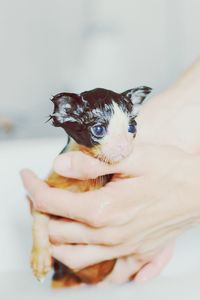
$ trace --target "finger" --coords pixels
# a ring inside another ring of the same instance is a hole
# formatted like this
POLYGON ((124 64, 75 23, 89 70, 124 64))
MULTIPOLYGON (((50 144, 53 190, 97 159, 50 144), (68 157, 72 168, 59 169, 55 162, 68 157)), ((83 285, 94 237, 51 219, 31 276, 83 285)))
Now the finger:
POLYGON ((24 186, 33 202, 35 208, 40 211, 43 212, 58 216, 77 220, 93 226, 101 226, 101 216, 103 211, 102 207, 106 208, 106 203, 111 203, 107 198, 106 194, 102 196, 99 189, 95 193, 92 191, 79 194, 60 189, 51 188, 45 183, 36 176, 32 171, 28 170, 23 170, 21 174, 24 186))
MULTIPOLYGON (((87 224, 94 227, 101 227, 109 225, 116 225, 126 223, 137 213, 140 208, 138 205, 137 210, 130 210, 130 206, 132 206, 132 199, 136 193, 133 196, 134 186, 138 180, 134 179, 134 183, 129 179, 116 182, 114 182, 100 189, 83 193, 74 193, 63 189, 51 188, 41 180, 32 172, 28 170, 24 170, 21 174, 25 188, 33 202, 35 208, 39 211, 58 216, 73 219, 87 224), (120 197, 122 189, 124 190, 123 196, 126 200, 125 203, 121 196, 120 197), (123 200, 123 211, 121 208, 123 200)), ((141 188, 137 190, 140 192, 141 188)))
POLYGON ((118 259, 117 260, 117 261, 112 272, 104 279, 104 283, 105 282, 120 284, 125 283, 129 281, 131 276, 138 271, 141 267, 142 266, 141 263, 134 258, 134 254, 130 256, 122 257, 118 259))
POLYGON ((128 238, 130 234, 129 233, 129 228, 126 226, 114 227, 94 228, 81 223, 76 222, 72 222, 64 220, 59 220, 51 219, 49 223, 49 235, 51 243, 56 245, 67 244, 81 244, 104 245, 108 246, 113 245, 118 245, 125 242, 128 238))
POLYGON ((24 186, 28 192, 30 196, 32 196, 34 195, 36 190, 37 190, 37 192, 41 190, 46 189, 48 186, 45 182, 40 180, 31 170, 27 169, 23 169, 20 173, 22 180, 24 186), (28 186, 28 190, 27 188, 28 186))
POLYGON ((63 245, 59 246, 52 246, 51 249, 51 253, 53 257, 67 266, 73 270, 77 271, 89 266, 102 262, 102 261, 111 260, 117 257, 122 256, 128 255, 131 251, 132 250, 127 248, 129 247, 124 247, 116 246, 112 247, 98 246, 84 245, 86 246, 78 245, 63 245))
POLYGON ((66 153, 60 155, 55 159, 53 167, 56 172, 61 175, 67 177, 79 179, 94 179, 102 175, 120 173, 127 174, 127 176, 132 175, 136 176, 136 175, 142 173, 137 171, 141 169, 141 158, 143 163, 144 156, 143 154, 145 151, 145 155, 149 148, 149 146, 145 148, 142 146, 137 146, 132 154, 128 157, 117 163, 113 164, 108 164, 101 161, 100 160, 85 154, 80 151, 73 151, 66 153))
POLYGON ((70 152, 63 154, 60 155, 55 159, 54 164, 54 170, 59 174, 63 176, 72 178, 81 179, 94 179, 100 176, 108 174, 116 173, 116 166, 107 164, 101 161, 83 153, 79 151, 72 151, 74 152, 70 152))
POLYGON ((148 171, 156 168, 160 168, 161 163, 168 158, 171 152, 174 157, 174 150, 178 154, 177 157, 183 155, 181 151, 175 147, 168 147, 168 151, 166 151, 166 146, 157 146, 149 144, 144 144, 136 142, 134 148, 132 152, 129 156, 118 163, 112 164, 109 165, 79 151, 75 151, 62 154, 57 157, 54 162, 54 168, 56 172, 63 176, 80 179, 93 179, 103 175, 109 174, 120 173, 124 174, 128 176, 140 176, 148 171), (146 156, 149 159, 145 160, 146 156))
POLYGON ((26 199, 27 197, 27 201, 29 205, 30 213, 32 213, 33 208, 33 204, 31 199, 27 196, 26 199))
POLYGON ((145 282, 152 279, 160 274, 163 269, 168 263, 170 260, 173 254, 174 250, 174 243, 167 247, 156 256, 154 258, 152 261, 142 268, 135 278, 136 281, 144 283, 145 282))

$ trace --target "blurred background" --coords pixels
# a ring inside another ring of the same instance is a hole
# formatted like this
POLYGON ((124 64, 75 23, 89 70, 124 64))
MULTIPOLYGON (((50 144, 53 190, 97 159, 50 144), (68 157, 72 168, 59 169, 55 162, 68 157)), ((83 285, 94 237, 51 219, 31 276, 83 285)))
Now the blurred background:
POLYGON ((199 56, 200 50, 199 34, 200 22, 199 14, 200 10, 200 0, 78 0, 74 1, 58 0, 0 0, 0 80, 1 86, 0 109, 0 139, 11 139, 54 136, 64 135, 62 131, 45 122, 52 110, 51 96, 62 91, 79 92, 97 87, 104 87, 119 92, 140 85, 148 85, 154 88, 154 93, 158 93, 176 79, 179 74, 199 56), (3 125, 7 130, 2 129, 3 125))
MULTIPOLYGON (((0 214, 1 257, 0 262, 0 299, 55 299, 55 294, 46 293, 47 289, 38 284, 32 275, 29 265, 29 260, 31 245, 31 218, 24 191, 18 172, 25 167, 34 170, 41 178, 45 178, 52 165, 52 161, 65 144, 66 134, 59 128, 55 128, 46 122, 53 107, 50 98, 61 91, 80 92, 98 87, 108 88, 120 92, 142 84, 152 86, 155 95, 169 86, 200 54, 200 0, 54 0, 0 0, 0 165, 1 169, 0 192, 1 205, 0 214)), ((164 272, 164 279, 146 289, 141 288, 142 294, 136 289, 124 287, 122 291, 115 289, 110 297, 105 294, 85 290, 85 298, 80 291, 80 298, 69 294, 69 299, 86 299, 90 298, 97 299, 133 299, 135 294, 137 299, 199 299, 200 262, 199 257, 200 250, 199 229, 185 235, 180 239, 175 256, 164 272), (177 288, 179 296, 175 293, 177 288)), ((49 287, 49 281, 47 281, 45 287, 49 287)), ((66 299, 65 292, 62 299, 66 299)))

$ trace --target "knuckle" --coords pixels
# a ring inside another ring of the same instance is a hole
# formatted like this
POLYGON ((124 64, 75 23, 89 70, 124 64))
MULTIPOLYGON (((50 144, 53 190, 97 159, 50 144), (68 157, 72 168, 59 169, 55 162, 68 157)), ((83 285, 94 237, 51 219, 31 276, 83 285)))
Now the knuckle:
POLYGON ((51 243, 57 245, 59 244, 59 236, 55 235, 57 234, 52 233, 49 235, 50 241, 51 243))
POLYGON ((102 226, 100 220, 99 221, 96 217, 96 214, 92 214, 94 215, 90 218, 89 222, 92 227, 97 228, 101 227, 102 226))
POLYGON ((118 242, 115 235, 114 234, 114 233, 107 231, 106 230, 103 234, 103 243, 107 245, 114 245, 118 243, 118 242))
POLYGON ((91 221, 91 225, 94 227, 98 228, 106 226, 108 223, 108 216, 105 212, 105 211, 101 209, 97 209, 99 210, 96 210, 96 212, 92 214, 91 221))
POLYGON ((55 227, 52 223, 52 221, 50 221, 48 225, 48 229, 50 241, 55 244, 56 243, 59 241, 59 237, 57 231, 56 232, 55 227))
POLYGON ((116 214, 114 213, 113 212, 113 202, 110 198, 104 191, 104 189, 98 189, 100 190, 91 191, 90 197, 88 197, 88 199, 86 194, 85 203, 85 208, 84 212, 85 218, 90 226, 98 228, 100 227, 104 227, 108 225, 112 225, 113 214, 114 215, 116 214), (90 208, 89 210, 87 209, 90 208))

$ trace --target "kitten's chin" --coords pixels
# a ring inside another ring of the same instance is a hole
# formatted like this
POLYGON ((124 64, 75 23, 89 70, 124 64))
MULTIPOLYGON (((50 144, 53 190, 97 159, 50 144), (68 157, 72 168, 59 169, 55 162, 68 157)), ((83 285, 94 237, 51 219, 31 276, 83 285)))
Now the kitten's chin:
POLYGON ((118 163, 122 160, 129 156, 130 152, 129 153, 125 155, 126 154, 111 155, 107 155, 103 153, 102 153, 95 157, 102 161, 106 163, 113 164, 118 163))
POLYGON ((105 157, 104 161, 109 163, 112 164, 117 163, 128 157, 132 152, 133 150, 133 144, 132 144, 127 147, 122 147, 122 146, 114 151, 113 150, 109 148, 110 149, 100 149, 106 151, 101 151, 102 155, 101 155, 104 159, 105 157))

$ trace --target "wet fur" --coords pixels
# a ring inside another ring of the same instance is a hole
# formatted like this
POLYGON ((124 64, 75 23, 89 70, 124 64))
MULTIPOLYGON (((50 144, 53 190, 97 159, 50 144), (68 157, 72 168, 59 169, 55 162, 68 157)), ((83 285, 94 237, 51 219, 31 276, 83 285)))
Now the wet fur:
MULTIPOLYGON (((91 135, 90 128, 94 125, 100 123, 107 128, 114 113, 114 107, 113 103, 117 104, 130 121, 130 124, 136 125, 135 118, 142 103, 147 95, 151 92, 151 88, 141 87, 129 90, 121 94, 109 90, 101 89, 96 89, 86 92, 81 93, 80 95, 72 93, 62 93, 53 97, 54 109, 53 113, 50 117, 54 126, 61 127, 65 130, 69 137, 68 143, 62 152, 73 151, 81 151, 87 154, 109 163, 114 163, 110 159, 103 154, 101 150, 101 140, 91 135)), ((103 280, 112 270, 115 264, 116 260, 105 261, 83 269, 78 272, 74 272, 58 261, 54 260, 54 272, 52 284, 53 287, 63 287, 76 285, 82 282, 89 284, 93 284, 103 280)), ((84 192, 100 188, 112 179, 112 175, 108 175, 102 176, 94 180, 84 180, 84 181, 62 177, 53 171, 45 181, 52 187, 70 190, 74 192, 84 192)), ((44 225, 43 231, 45 236, 46 217, 39 212, 35 212, 35 220, 33 228, 37 228, 33 232, 33 247, 32 256, 36 259, 32 261, 32 267, 35 275, 39 279, 45 276, 51 267, 51 263, 38 273, 38 269, 42 266, 36 264, 43 250, 48 250, 49 245, 48 242, 40 248, 41 238, 38 229, 43 221, 44 225), (35 245, 37 246, 35 250, 35 245)), ((132 138, 136 137, 134 132, 132 138)))
MULTIPOLYGON (((56 260, 54 262, 54 273, 52 281, 52 287, 55 288, 67 287, 80 284, 81 283, 94 284, 98 282, 103 280, 112 270, 115 264, 116 260, 107 261, 93 265, 83 269, 78 272, 74 272, 60 262, 56 260)), ((112 175, 102 176, 96 179, 88 180, 82 180, 72 179, 61 176, 54 172, 52 172, 46 181, 51 187, 55 187, 69 190, 75 192, 84 192, 97 189, 103 186, 112 179, 112 175)), ((84 147, 77 144, 72 143, 72 145, 69 143, 68 149, 67 147, 64 152, 71 151, 76 151, 78 150, 90 155, 94 156, 93 149, 89 150, 84 147)))

